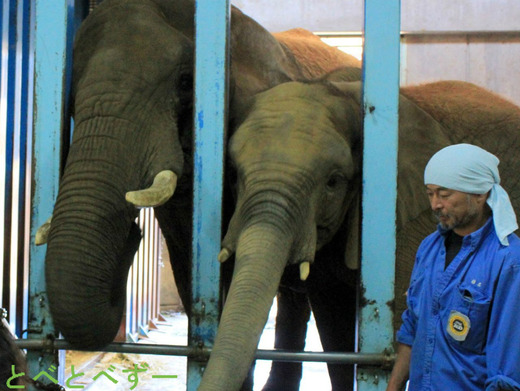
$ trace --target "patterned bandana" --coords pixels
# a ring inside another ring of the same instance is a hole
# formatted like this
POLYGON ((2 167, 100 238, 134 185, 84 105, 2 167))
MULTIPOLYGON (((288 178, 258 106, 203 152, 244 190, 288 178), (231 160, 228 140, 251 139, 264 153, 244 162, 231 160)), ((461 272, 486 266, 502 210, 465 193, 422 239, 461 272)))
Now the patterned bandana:
POLYGON ((487 203, 492 210, 495 229, 500 242, 504 245, 508 246, 507 236, 518 228, 516 216, 507 193, 500 185, 500 178, 498 168, 499 160, 496 156, 477 146, 468 144, 455 144, 442 149, 432 156, 425 169, 424 178, 425 184, 431 184, 471 194, 483 194, 490 192, 487 203))

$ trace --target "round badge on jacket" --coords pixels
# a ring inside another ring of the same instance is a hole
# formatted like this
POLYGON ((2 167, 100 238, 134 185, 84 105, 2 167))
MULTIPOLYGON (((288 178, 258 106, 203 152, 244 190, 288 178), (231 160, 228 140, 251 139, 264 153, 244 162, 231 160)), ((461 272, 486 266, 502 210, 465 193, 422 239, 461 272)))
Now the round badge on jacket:
POLYGON ((464 341, 466 338, 470 329, 471 325, 470 319, 465 315, 457 311, 451 310, 450 315, 447 326, 447 330, 448 334, 458 341, 464 341))

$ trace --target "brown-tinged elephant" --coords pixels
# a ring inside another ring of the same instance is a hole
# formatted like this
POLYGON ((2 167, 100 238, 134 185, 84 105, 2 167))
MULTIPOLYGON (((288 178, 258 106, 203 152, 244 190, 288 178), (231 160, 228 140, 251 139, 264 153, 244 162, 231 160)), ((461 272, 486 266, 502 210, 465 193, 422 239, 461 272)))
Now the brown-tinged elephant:
MULTIPOLYGON (((257 95, 249 114, 230 140, 228 155, 236 172, 237 206, 223 243, 226 252, 236 252, 235 272, 221 320, 216 342, 200 390, 237 390, 249 367, 274 296, 286 267, 296 268, 304 278, 325 350, 341 350, 354 346, 354 290, 350 284, 353 271, 348 269, 358 261, 362 123, 360 108, 360 83, 337 83, 324 81, 310 83, 288 82, 257 95)), ((435 227, 422 180, 425 164, 434 152, 449 144, 467 142, 482 146, 500 158, 503 183, 518 211, 520 187, 516 178, 520 165, 516 152, 520 144, 520 109, 495 95, 471 84, 460 82, 441 82, 417 87, 403 89, 400 98, 397 223, 397 267, 395 323, 399 325, 399 316, 404 307, 404 296, 418 243, 435 227)), ((341 383, 349 379, 348 368, 340 368, 335 390, 352 389, 352 384, 341 383)))
MULTIPOLYGON (((76 36, 73 61, 73 112, 75 128, 50 226, 46 257, 46 281, 51 313, 56 327, 73 346, 84 348, 100 347, 112 341, 120 325, 125 297, 127 274, 140 240, 140 231, 134 222, 138 211, 136 207, 153 207, 166 241, 179 291, 187 312, 189 313, 191 233, 192 227, 192 140, 193 61, 194 51, 193 36, 194 2, 189 0, 104 0, 84 21, 76 36)), ((299 69, 293 57, 261 26, 234 7, 231 18, 231 113, 240 112, 254 94, 299 76, 299 69)))
POLYGON ((300 65, 301 71, 305 79, 314 79, 337 69, 346 67, 361 68, 361 61, 355 57, 344 52, 335 47, 325 44, 320 37, 305 29, 301 28, 295 28, 286 31, 273 33, 278 42, 288 47, 300 65))

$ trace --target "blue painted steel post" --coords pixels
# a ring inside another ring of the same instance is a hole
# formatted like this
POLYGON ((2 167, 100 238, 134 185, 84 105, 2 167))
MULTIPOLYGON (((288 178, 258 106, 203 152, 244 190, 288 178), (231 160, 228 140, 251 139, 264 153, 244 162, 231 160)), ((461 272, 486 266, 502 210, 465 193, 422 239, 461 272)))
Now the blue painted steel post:
MULTIPOLYGON (((361 352, 372 353, 393 352, 393 311, 395 264, 395 232, 397 188, 398 110, 399 74, 400 18, 400 0, 365 0, 364 85, 363 89, 364 121, 363 197, 362 248, 362 275, 360 320, 359 331, 359 348, 361 352)), ((386 390, 389 372, 378 368, 358 367, 357 378, 359 391, 386 390)))
MULTIPOLYGON (((62 109, 66 95, 66 77, 67 49, 71 47, 68 43, 72 38, 73 29, 67 28, 74 5, 73 0, 36 0, 34 4, 35 8, 34 55, 34 118, 33 133, 32 194, 30 262, 29 287, 29 329, 28 338, 37 339, 55 335, 45 292, 44 265, 46 246, 36 247, 34 241, 36 231, 52 214, 54 203, 57 195, 61 160, 61 141, 64 125, 68 120, 64 118, 62 109)), ((28 351, 29 375, 33 377, 44 371, 57 379, 57 372, 52 372, 52 366, 58 366, 59 362, 56 352, 46 352, 28 351)), ((47 381, 44 376, 40 380, 47 381)))
POLYGON ((0 231, 0 247, 4 248, 4 263, 6 276, 0 270, 0 279, 11 288, 4 298, 0 292, 0 300, 4 303, 9 315, 8 320, 19 336, 27 326, 27 318, 24 310, 27 304, 25 294, 21 298, 22 291, 25 292, 25 258, 22 262, 25 237, 25 208, 27 161, 27 137, 31 114, 32 103, 29 94, 32 79, 31 32, 31 5, 29 0, 24 1, 6 0, 0 6, 0 29, 2 36, 2 59, 0 65, 0 141, 0 155, 2 160, 0 164, 0 177, 3 181, 0 191, 0 215, 4 216, 4 224, 0 231), (24 302, 18 306, 20 298, 24 302))
MULTIPOLYGON (((212 347, 216 333, 219 314, 220 265, 217 260, 221 239, 221 220, 223 173, 224 135, 227 122, 228 37, 230 13, 229 0, 197 0, 196 4, 195 17, 196 30, 195 91, 195 119, 194 194, 193 241, 192 252, 193 256, 192 279, 192 314, 189 324, 189 342, 191 346, 208 348, 212 347)), ((188 361, 188 390, 195 390, 200 382, 205 363, 191 357, 188 361)))

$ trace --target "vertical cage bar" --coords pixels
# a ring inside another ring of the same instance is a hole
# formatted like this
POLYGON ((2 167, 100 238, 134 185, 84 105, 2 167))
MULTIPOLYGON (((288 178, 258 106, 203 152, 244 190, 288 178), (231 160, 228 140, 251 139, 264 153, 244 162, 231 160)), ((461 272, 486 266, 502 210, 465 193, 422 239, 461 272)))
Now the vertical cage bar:
MULTIPOLYGON (((195 8, 196 42, 195 81, 195 120, 194 193, 192 289, 192 313, 189 324, 189 345, 199 347, 212 347, 215 338, 219 314, 219 294, 220 266, 217 259, 220 249, 224 140, 227 107, 228 53, 228 37, 230 13, 230 4, 228 0, 197 0, 195 8)), ((190 358, 188 362, 188 390, 195 390, 199 385, 205 364, 190 358)))
POLYGON ((2 98, 5 99, 5 114, 2 119, 5 124, 5 154, 3 157, 5 160, 5 175, 3 184, 4 190, 3 220, 4 230, 4 244, 2 257, 4 261, 3 290, 3 306, 9 310, 9 319, 14 315, 15 307, 13 301, 13 292, 9 289, 11 286, 13 273, 16 273, 16 265, 13 261, 12 256, 12 244, 13 226, 12 215, 14 184, 14 175, 13 171, 15 140, 15 120, 16 104, 15 100, 16 84, 16 50, 17 30, 16 25, 17 17, 17 9, 16 2, 11 0, 4 5, 4 12, 7 13, 4 27, 6 31, 3 36, 5 48, 7 56, 4 60, 4 68, 7 73, 7 77, 3 87, 4 89, 2 98))
MULTIPOLYGON (((9 10, 9 1, 3 0, 0 3, 0 46, 1 50, 0 65, 0 156, 6 156, 6 126, 7 104, 6 93, 8 74, 7 62, 8 58, 9 10)), ((3 222, 5 218, 4 212, 5 208, 5 187, 0 185, 0 217, 3 222)), ((6 177, 6 163, 5 159, 0 159, 0 183, 5 183, 6 177)), ((5 232, 4 225, 0 224, 0 254, 4 254, 5 240, 5 232)), ((4 280, 4 260, 2 256, 2 261, 0 264, 0 281, 4 280)), ((0 289, 0 306, 3 305, 4 297, 3 289, 0 289)))
MULTIPOLYGON (((397 185, 398 116, 399 71, 400 13, 400 0, 365 0, 364 63, 363 103, 364 117, 363 197, 361 299, 359 334, 359 347, 361 352, 391 352, 393 348, 393 311, 395 264, 395 233, 397 185)), ((359 367, 357 374, 358 390, 385 390, 388 379, 388 372, 377 368, 367 368, 359 367)))
POLYGON ((16 229, 18 233, 17 242, 12 244, 17 247, 16 254, 18 272, 16 278, 17 299, 16 332, 20 337, 27 326, 28 286, 29 261, 28 250, 30 241, 29 228, 30 230, 29 206, 31 188, 30 183, 30 133, 32 129, 32 109, 33 59, 32 45, 33 19, 32 12, 34 8, 30 0, 18 1, 17 32, 18 39, 17 44, 18 62, 17 73, 19 73, 18 89, 18 98, 19 104, 17 126, 19 130, 18 165, 18 196, 16 201, 17 205, 12 212, 18 215, 18 221, 16 229))
MULTIPOLYGON (((66 97, 66 74, 68 54, 67 49, 71 47, 73 29, 68 28, 70 13, 74 8, 72 0, 35 0, 35 30, 34 99, 33 156, 32 168, 33 184, 31 218, 31 236, 29 286, 29 330, 28 337, 33 339, 44 338, 55 334, 49 311, 45 290, 44 271, 45 246, 38 247, 33 244, 37 229, 52 215, 53 207, 57 195, 61 161, 61 140, 65 121, 63 109, 66 97)), ((29 375, 33 376, 49 369, 52 365, 59 366, 59 361, 56 353, 29 351, 28 356, 29 375)))

